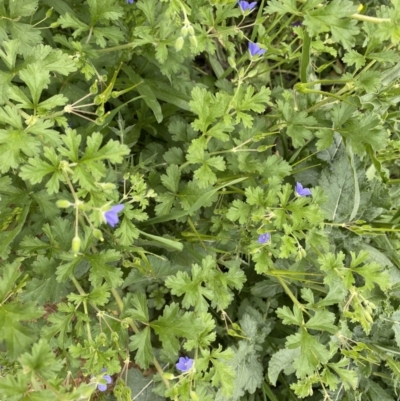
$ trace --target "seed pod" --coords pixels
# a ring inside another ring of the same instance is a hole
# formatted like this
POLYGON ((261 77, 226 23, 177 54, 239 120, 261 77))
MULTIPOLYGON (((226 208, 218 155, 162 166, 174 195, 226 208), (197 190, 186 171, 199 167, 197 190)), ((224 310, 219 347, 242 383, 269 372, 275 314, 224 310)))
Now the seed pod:
POLYGON ((81 241, 79 237, 74 237, 72 241, 72 250, 74 254, 74 256, 78 256, 77 255, 80 250, 81 245, 81 241))
POLYGON ((67 208, 71 206, 73 204, 66 200, 58 200, 56 203, 57 207, 62 208, 67 208))
POLYGON ((102 233, 99 229, 94 229, 92 233, 95 238, 101 241, 105 241, 104 240, 102 233))
POLYGON ((183 26, 181 29, 181 35, 184 37, 186 37, 188 33, 188 29, 187 26, 183 26))
POLYGON ((197 40, 195 36, 190 36, 189 38, 191 45, 195 48, 197 48, 198 44, 197 40))
POLYGON ((184 43, 184 38, 181 36, 177 38, 175 44, 175 49, 178 53, 183 47, 184 43))
POLYGON ((188 32, 190 36, 194 36, 195 34, 194 29, 192 25, 189 25, 187 29, 188 29, 188 32))
POLYGON ((97 86, 98 81, 96 79, 95 82, 91 85, 90 89, 90 93, 93 94, 93 95, 98 93, 98 84, 97 86))
POLYGON ((236 63, 233 57, 228 57, 228 59, 227 60, 231 68, 235 69, 236 67, 236 63))

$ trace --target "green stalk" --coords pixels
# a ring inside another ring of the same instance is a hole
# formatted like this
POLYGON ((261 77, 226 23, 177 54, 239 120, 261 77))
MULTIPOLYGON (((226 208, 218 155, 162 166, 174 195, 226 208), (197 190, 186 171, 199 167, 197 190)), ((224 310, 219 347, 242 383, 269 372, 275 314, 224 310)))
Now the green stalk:
POLYGON ((300 74, 301 82, 303 83, 307 83, 307 68, 309 64, 310 59, 310 55, 311 39, 307 31, 308 30, 304 30, 303 35, 304 35, 303 42, 302 53, 300 67, 300 74))

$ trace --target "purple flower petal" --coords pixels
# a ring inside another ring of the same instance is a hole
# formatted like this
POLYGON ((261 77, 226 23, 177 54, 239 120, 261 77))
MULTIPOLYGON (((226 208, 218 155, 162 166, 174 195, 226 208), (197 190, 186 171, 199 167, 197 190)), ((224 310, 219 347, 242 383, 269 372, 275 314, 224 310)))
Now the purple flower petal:
POLYGON ((265 234, 261 234, 258 239, 258 243, 262 244, 265 243, 269 242, 270 238, 270 234, 268 233, 263 233, 265 234))
POLYGON ((257 4, 257 2, 254 2, 250 3, 246 1, 238 1, 238 4, 240 8, 243 13, 247 11, 251 12, 255 7, 257 4))
POLYGON ((126 3, 129 4, 133 4, 134 2, 134 0, 126 0, 126 3))
POLYGON ((302 184, 297 182, 296 185, 295 189, 297 194, 300 196, 306 196, 311 195, 311 192, 309 188, 303 188, 302 184))
POLYGON ((104 213, 104 217, 107 223, 112 227, 114 227, 119 221, 118 213, 122 211, 124 209, 124 205, 123 204, 120 204, 113 206, 111 209, 105 212, 104 213))
POLYGON ((261 47, 256 43, 249 42, 248 46, 251 57, 257 56, 255 55, 262 56, 266 51, 266 49, 259 48, 261 47))
POLYGON ((191 369, 193 365, 194 360, 188 357, 180 357, 178 363, 176 364, 176 368, 181 371, 184 372, 185 372, 191 369))
MULTIPOLYGON (((107 390, 107 384, 101 384, 103 383, 99 384, 97 386, 98 390, 103 392, 107 390)), ((112 379, 110 375, 106 374, 104 376, 103 374, 103 379, 106 380, 107 383, 110 384, 112 383, 112 379)), ((103 372, 107 370, 106 368, 103 368, 102 371, 103 372)))

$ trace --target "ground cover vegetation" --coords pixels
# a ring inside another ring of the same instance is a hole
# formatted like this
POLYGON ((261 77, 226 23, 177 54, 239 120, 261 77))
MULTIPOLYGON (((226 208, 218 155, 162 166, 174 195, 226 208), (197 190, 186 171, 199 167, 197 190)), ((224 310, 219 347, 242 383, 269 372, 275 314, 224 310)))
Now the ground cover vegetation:
POLYGON ((399 113, 400 89, 400 0, 367 0, 362 4, 349 0, 262 0, 254 2, 223 0, 0 0, 0 401, 150 400, 235 401, 341 400, 400 400, 400 257, 400 163, 399 113))

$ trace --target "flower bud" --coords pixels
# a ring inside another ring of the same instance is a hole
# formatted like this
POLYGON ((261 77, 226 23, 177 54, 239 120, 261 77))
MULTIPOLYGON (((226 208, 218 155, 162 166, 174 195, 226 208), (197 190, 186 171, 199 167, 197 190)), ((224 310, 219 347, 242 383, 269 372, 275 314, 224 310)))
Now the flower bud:
POLYGON ((257 69, 252 69, 254 70, 250 70, 247 75, 249 78, 253 77, 258 74, 258 73, 257 69))
POLYGON ((107 339, 107 335, 106 337, 105 333, 100 333, 96 339, 99 344, 104 346, 108 343, 107 339))
POLYGON ((97 108, 96 113, 96 114, 98 117, 102 117, 103 116, 105 112, 104 105, 102 104, 97 108))
POLYGON ((236 67, 236 63, 233 57, 228 57, 228 59, 227 60, 231 68, 235 69, 236 67))
POLYGON ((50 8, 46 13, 46 18, 48 18, 52 15, 53 11, 53 8, 50 8))
POLYGON ((105 241, 104 240, 102 233, 99 229, 94 229, 92 233, 95 238, 101 241, 105 241))
POLYGON ((188 33, 188 29, 187 26, 183 26, 181 29, 181 35, 184 37, 186 37, 188 33))
POLYGON ((53 22, 55 23, 50 24, 50 28, 57 28, 61 25, 57 22, 53 22))
POLYGON ((79 237, 74 237, 72 241, 72 250, 74 254, 74 256, 77 256, 77 254, 80 250, 81 245, 81 241, 79 237))
POLYGON ((56 203, 57 207, 62 208, 67 208, 73 205, 71 204, 73 203, 68 202, 70 201, 64 200, 58 200, 56 203))
POLYGON ((164 373, 163 376, 166 380, 173 380, 175 378, 174 374, 170 373, 164 373))
POLYGON ((187 29, 188 29, 188 32, 190 36, 194 36, 195 34, 194 29, 192 25, 189 25, 187 29))
POLYGON ((96 79, 95 82, 91 85, 90 89, 90 93, 93 94, 93 95, 98 93, 98 82, 96 79))
POLYGON ((189 38, 191 45, 195 48, 197 48, 198 44, 197 40, 195 36, 190 36, 189 38))
POLYGON ((129 401, 133 400, 132 399, 131 389, 128 387, 124 387, 122 391, 122 397, 124 397, 124 400, 129 401))
POLYGON ((181 50, 184 44, 184 38, 181 36, 177 38, 175 44, 175 49, 178 53, 181 50))
POLYGON ((113 342, 118 343, 119 337, 118 333, 114 332, 111 333, 111 338, 113 342))

